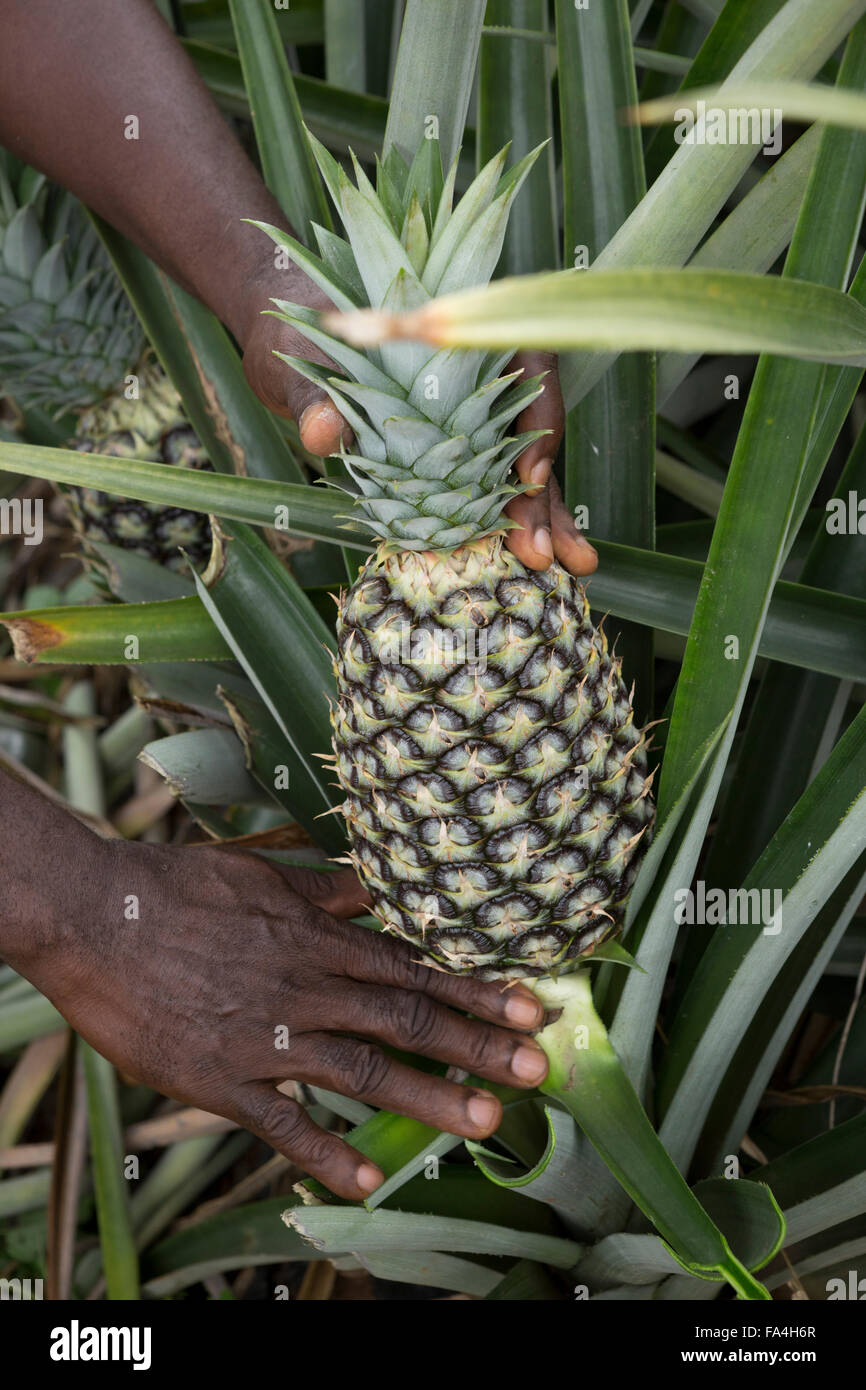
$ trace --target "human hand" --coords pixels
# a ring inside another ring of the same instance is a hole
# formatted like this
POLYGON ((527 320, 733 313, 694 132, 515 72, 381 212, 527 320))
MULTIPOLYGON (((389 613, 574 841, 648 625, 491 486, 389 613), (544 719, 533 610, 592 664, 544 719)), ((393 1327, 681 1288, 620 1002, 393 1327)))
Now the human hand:
POLYGON ((314 282, 296 268, 281 271, 278 287, 271 283, 256 286, 249 291, 249 302, 256 307, 248 318, 243 338, 245 375, 254 392, 273 413, 297 421, 303 446, 311 453, 323 457, 339 452, 341 443, 348 443, 353 436, 349 425, 321 388, 295 371, 274 353, 281 353, 311 360, 339 374, 340 370, 330 358, 290 325, 263 310, 272 308, 268 296, 278 297, 319 310, 332 310, 334 306, 314 282))
POLYGON ((446 1062, 510 1087, 533 1087, 547 1074, 545 1053, 526 1033, 541 1024, 543 1006, 523 985, 508 989, 429 969, 406 944, 336 918, 364 911, 365 897, 352 873, 329 876, 283 868, 246 852, 213 846, 176 848, 94 840, 89 872, 94 891, 76 904, 53 949, 16 963, 85 1039, 123 1071, 166 1095, 236 1121, 345 1198, 362 1199, 381 1183, 382 1172, 342 1140, 316 1127, 301 1104, 275 1089, 286 1079, 308 1082, 462 1136, 480 1140, 497 1129, 503 1110, 493 1093, 424 1073, 388 1056, 376 1043, 446 1062), (126 920, 132 894, 137 902, 138 918, 126 920))
POLYGON ((545 372, 543 393, 519 415, 512 428, 513 434, 544 428, 550 432, 531 443, 515 463, 521 482, 535 484, 532 490, 513 499, 505 509, 506 515, 522 528, 508 531, 506 545, 529 569, 546 570, 554 557, 577 578, 594 573, 598 563, 597 552, 583 537, 563 501, 559 486, 552 472, 553 462, 564 432, 565 417, 555 354, 528 351, 517 354, 510 364, 510 370, 522 369, 528 378, 545 372))

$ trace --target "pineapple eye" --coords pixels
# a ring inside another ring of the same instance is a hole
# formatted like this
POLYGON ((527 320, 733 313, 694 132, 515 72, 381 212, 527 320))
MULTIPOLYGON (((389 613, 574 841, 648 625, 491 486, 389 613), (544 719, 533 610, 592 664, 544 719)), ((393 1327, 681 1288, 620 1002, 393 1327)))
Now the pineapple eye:
POLYGON ((495 959, 496 952, 491 942, 483 932, 464 928, 438 928, 430 935, 430 946, 439 951, 451 962, 472 964, 480 957, 485 960, 495 959))
POLYGON ((542 705, 537 701, 522 697, 516 697, 508 700, 484 720, 481 731, 489 737, 502 736, 494 740, 504 744, 521 743, 532 734, 543 721, 544 711, 542 705))
POLYGON ((413 774, 403 777, 398 784, 398 791, 410 801, 430 811, 453 806, 458 800, 457 790, 447 778, 435 773, 429 774, 413 774))
POLYGON ((466 722, 459 713, 442 705, 425 703, 418 706, 411 712, 406 720, 406 727, 413 732, 426 733, 436 728, 443 732, 458 732, 466 727, 466 722))
POLYGON ((590 910, 594 913, 599 911, 602 904, 608 901, 611 895, 610 885, 605 877, 598 874, 586 879, 557 903, 553 915, 559 921, 566 922, 570 919, 580 916, 590 910))
POLYGON ((390 862, 390 868, 405 871, 422 870, 430 866, 431 860, 424 848, 413 840, 397 833, 390 833, 385 836, 381 842, 390 862))
POLYGON ((536 813, 542 817, 565 815, 570 819, 573 813, 585 807, 588 790, 587 779, 585 769, 579 768, 561 774, 542 787, 536 798, 536 813))
POLYGON ((488 620, 488 615, 495 613, 496 605, 489 591, 482 587, 461 588, 451 594, 442 604, 439 611, 443 617, 458 617, 479 626, 485 625, 488 620))
POLYGON ((434 872, 434 882, 436 886, 448 892, 462 892, 467 890, 488 893, 500 886, 502 881, 501 875, 489 865, 472 861, 440 866, 434 872))
POLYGON ((441 853, 466 848, 480 844, 484 837, 484 831, 466 816, 455 816, 447 819, 439 817, 431 817, 421 821, 418 827, 418 834, 423 844, 438 848, 441 853))
POLYGON ((540 826, 532 824, 522 824, 498 832, 488 838, 487 845, 487 856, 493 863, 507 863, 531 858, 546 847, 549 837, 540 826))
POLYGON ((525 779, 513 777, 507 779, 486 783, 473 791, 467 796, 465 802, 467 811, 473 816, 492 816, 502 820, 509 816, 509 812, 524 814, 533 790, 531 784, 525 779))
POLYGON ((548 968, 556 963, 565 953, 570 942, 570 934, 558 927, 551 925, 544 928, 533 928, 516 937, 509 945, 509 955, 519 959, 530 958, 538 965, 548 968))
POLYGON ((556 729, 548 729, 528 742, 515 756, 515 765, 522 771, 532 771, 534 782, 554 776, 570 764, 571 758, 571 744, 566 734, 556 729))
POLYGON ((486 931, 495 931, 499 933, 510 931, 513 935, 529 923, 534 923, 541 914, 541 906, 530 893, 510 893, 498 896, 486 902, 477 908, 473 914, 475 922, 486 931))
POLYGON ((458 914, 446 895, 408 884, 403 884, 397 889, 400 903, 408 913, 428 919, 427 925, 435 927, 440 917, 447 919, 453 918, 458 914))
POLYGON ((372 745, 380 756, 383 765, 392 776, 405 774, 413 763, 424 765, 422 751, 416 742, 403 732, 387 729, 377 735, 372 745))
POLYGON ((569 880, 585 870, 587 861, 582 851, 576 848, 566 848, 542 857, 535 862, 528 876, 529 881, 533 883, 548 883, 569 880))
POLYGON ((578 615, 575 606, 563 596, 548 599, 545 603, 540 627, 545 636, 552 639, 571 635, 578 623, 578 615))

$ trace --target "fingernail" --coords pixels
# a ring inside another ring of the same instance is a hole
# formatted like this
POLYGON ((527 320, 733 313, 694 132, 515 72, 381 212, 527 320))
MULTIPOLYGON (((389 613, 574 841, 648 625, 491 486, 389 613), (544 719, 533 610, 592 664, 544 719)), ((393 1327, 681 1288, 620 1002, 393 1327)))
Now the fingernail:
POLYGON ((356 1173, 356 1181, 359 1188, 365 1192, 371 1192, 381 1185, 384 1175, 379 1169, 371 1164, 362 1164, 356 1173))
POLYGON ((470 1097, 467 1104, 467 1112, 472 1123, 476 1128, 487 1131, 491 1130, 496 1121, 498 1110, 497 1102, 491 1097, 481 1094, 477 1094, 470 1097))
POLYGON ((527 1082, 536 1083, 546 1075, 547 1069, 547 1059, 545 1053, 539 1048, 523 1045, 517 1049, 512 1059, 511 1066, 512 1071, 521 1079, 527 1082))
POLYGON ((322 454, 334 447, 339 448, 339 436, 334 446, 334 437, 343 426, 343 418, 331 402, 326 400, 312 402, 303 412, 299 421, 299 430, 304 447, 316 454, 322 454))
POLYGON ((507 1000, 505 1007, 505 1015, 508 1020, 519 1026, 531 1026, 538 1020, 540 1013, 539 1003, 533 998, 512 994, 507 1000))
POLYGON ((533 547, 536 552, 544 556, 548 561, 552 561, 553 557, 553 552, 551 538, 549 530, 544 527, 537 527, 533 534, 533 547))
POLYGON ((535 463, 531 468, 529 474, 529 481, 535 485, 540 486, 544 485, 547 481, 552 467, 552 459, 546 458, 535 463))

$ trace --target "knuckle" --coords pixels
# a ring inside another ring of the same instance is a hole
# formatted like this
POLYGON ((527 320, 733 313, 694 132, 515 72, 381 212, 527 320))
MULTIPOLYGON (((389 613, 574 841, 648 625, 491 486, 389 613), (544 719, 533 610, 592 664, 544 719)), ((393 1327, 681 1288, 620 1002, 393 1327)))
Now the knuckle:
POLYGON ((333 939, 328 930, 328 920, 320 908, 300 895, 296 895, 292 903, 292 923, 304 945, 304 950, 311 959, 324 960, 332 955, 333 939))
POLYGON ((281 1096, 274 1092, 273 1099, 265 1096, 254 1105, 252 1115, 257 1130, 266 1137, 270 1143, 288 1150, 298 1147, 306 1127, 306 1117, 302 1106, 298 1102, 281 1096))
POLYGON ((399 1028, 409 1039, 422 1048, 434 1046, 441 1040, 443 1029, 443 1020, 441 1012, 429 996, 419 993, 409 993, 401 997, 397 1009, 397 1023, 399 1028))
POLYGON ((495 1069, 501 1065, 501 1045, 494 1031, 487 1026, 476 1024, 471 1027, 469 1046, 469 1054, 473 1070, 483 1073, 495 1069))
POLYGON ((388 1074, 390 1064, 385 1054, 371 1044, 347 1040, 348 1046, 342 1050, 343 1055, 338 1066, 342 1085, 345 1089, 344 1094, 351 1098, 360 1099, 379 1091, 384 1084, 388 1074))
POLYGON ((430 987, 433 972, 430 967, 412 956, 407 948, 394 956, 393 963, 393 977, 394 981, 409 990, 425 994, 430 987))

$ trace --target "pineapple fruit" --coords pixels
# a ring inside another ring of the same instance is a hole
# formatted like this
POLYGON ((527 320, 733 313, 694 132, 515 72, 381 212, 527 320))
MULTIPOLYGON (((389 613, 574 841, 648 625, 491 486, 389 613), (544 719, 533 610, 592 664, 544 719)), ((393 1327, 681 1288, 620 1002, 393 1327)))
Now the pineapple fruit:
MULTIPOLYGON (((540 975, 574 968, 616 930, 653 820, 644 734, 635 728, 631 701, 603 634, 592 625, 585 589, 555 561, 545 573, 527 570, 503 544, 512 463, 535 435, 510 436, 507 427, 544 385, 504 371, 510 355, 441 349, 399 340, 363 353, 323 331, 317 312, 277 300, 275 311, 331 357, 345 375, 330 374, 304 359, 285 357, 289 365, 321 385, 354 429, 356 447, 342 456, 355 519, 378 539, 378 547, 338 605, 337 701, 332 710, 333 754, 355 865, 382 923, 444 969, 493 979, 540 975)), ((317 227, 318 257, 278 229, 259 224, 343 311, 362 306, 413 309, 437 294, 487 282, 499 258, 509 210, 535 155, 504 173, 505 151, 491 160, 452 209, 456 163, 444 177, 437 142, 424 140, 410 168, 394 149, 379 165, 375 189, 356 161, 353 182, 317 141, 312 146, 346 231, 346 240, 317 227)))
MULTIPOLYGON (((12 398, 21 409, 41 408, 56 416, 76 411, 78 419, 71 447, 99 454, 209 468, 205 452, 182 410, 180 399, 162 369, 148 357, 138 320, 99 243, 98 237, 75 199, 52 185, 41 175, 0 150, 0 394, 12 398), (126 378, 137 378, 137 396, 127 398, 126 378)), ((102 492, 75 487, 64 489, 73 523, 85 542, 105 541, 175 569, 185 564, 178 548, 181 544, 195 561, 206 561, 211 546, 208 519, 197 513, 112 498, 102 492)))

